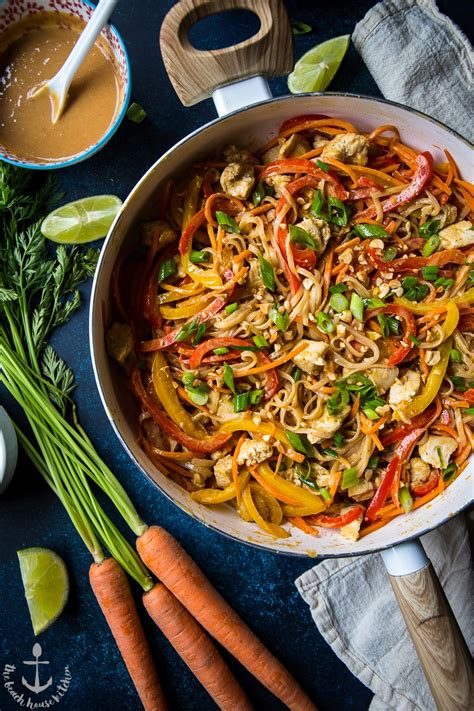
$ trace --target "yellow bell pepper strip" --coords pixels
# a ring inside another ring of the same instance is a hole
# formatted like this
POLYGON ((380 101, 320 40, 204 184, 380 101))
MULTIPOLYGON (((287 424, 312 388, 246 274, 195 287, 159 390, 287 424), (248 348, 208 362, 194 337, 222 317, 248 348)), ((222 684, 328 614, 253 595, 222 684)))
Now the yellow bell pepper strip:
POLYGON ((196 315, 208 305, 209 300, 213 298, 212 293, 209 293, 199 298, 195 298, 187 300, 178 306, 174 307, 170 306, 160 306, 160 312, 163 318, 167 320, 174 320, 184 318, 189 318, 196 315))
POLYGON ((256 491, 254 487, 258 487, 261 489, 258 484, 251 484, 246 487, 243 492, 242 495, 243 502, 248 513, 259 527, 264 531, 277 538, 287 538, 291 535, 287 531, 280 526, 271 522, 267 522, 260 513, 254 501, 253 496, 254 494, 256 497, 256 491))
MULTIPOLYGON (((206 488, 191 493, 191 496, 194 500, 204 504, 213 505, 221 504, 236 498, 236 490, 235 483, 233 482, 222 490, 211 488, 206 488)), ((245 471, 238 476, 238 485, 241 490, 248 484, 251 475, 245 471)))
POLYGON ((261 516, 268 522, 278 525, 282 522, 283 516, 280 504, 274 496, 259 484, 255 482, 250 482, 249 487, 252 493, 252 498, 261 516))
POLYGON ((446 318, 442 325, 444 336, 444 340, 450 337, 456 328, 458 324, 460 316, 458 307, 455 303, 449 302, 446 307, 446 318))
POLYGON ((243 431, 255 433, 259 433, 263 435, 267 434, 279 441, 286 449, 285 454, 296 461, 304 461, 304 456, 294 451, 283 429, 269 422, 263 422, 256 424, 251 417, 243 417, 227 421, 220 426, 219 432, 226 433, 233 433, 237 431, 243 431))
POLYGON ((188 449, 194 452, 198 452, 208 454, 216 451, 224 446, 232 436, 229 434, 217 434, 199 439, 188 435, 175 424, 158 406, 154 399, 147 391, 143 384, 140 368, 135 368, 131 377, 131 381, 132 389, 143 407, 157 424, 169 435, 175 439, 188 449))
MULTIPOLYGON (((403 415, 410 419, 410 420, 426 410, 426 409, 436 397, 442 384, 449 362, 452 340, 450 336, 446 341, 439 346, 440 360, 437 364, 432 367, 425 384, 421 393, 413 398, 402 411, 403 415)), ((393 419, 400 419, 395 411, 393 419)))
POLYGON ((181 228, 184 230, 191 219, 197 211, 199 196, 203 180, 203 176, 197 174, 191 178, 186 189, 186 195, 183 207, 183 212, 181 228))
POLYGON ((172 285, 161 284, 162 288, 167 290, 168 293, 161 293, 157 295, 156 300, 158 305, 165 304, 200 295, 204 291, 204 287, 192 282, 179 287, 172 285))
POLYGON ((156 394, 160 402, 171 420, 189 436, 201 439, 206 435, 204 428, 198 423, 194 422, 189 414, 182 406, 173 384, 173 380, 170 374, 168 364, 163 354, 159 350, 153 355, 152 372, 152 379, 156 394))
POLYGON ((303 517, 317 514, 321 512, 321 506, 319 500, 315 499, 315 506, 297 506, 282 504, 282 510, 283 514, 286 518, 299 517, 303 517))
POLYGON ((413 313, 419 315, 423 315, 428 313, 435 312, 437 308, 441 307, 446 308, 450 304, 469 304, 474 303, 474 287, 463 294, 448 300, 444 299, 428 302, 416 303, 402 297, 395 298, 395 302, 409 310, 413 313))
POLYGON ((312 513, 317 513, 325 509, 326 507, 322 499, 318 494, 314 494, 302 487, 297 486, 291 482, 274 473, 267 463, 261 463, 258 468, 259 475, 275 489, 290 498, 300 507, 308 507, 312 509, 312 513))

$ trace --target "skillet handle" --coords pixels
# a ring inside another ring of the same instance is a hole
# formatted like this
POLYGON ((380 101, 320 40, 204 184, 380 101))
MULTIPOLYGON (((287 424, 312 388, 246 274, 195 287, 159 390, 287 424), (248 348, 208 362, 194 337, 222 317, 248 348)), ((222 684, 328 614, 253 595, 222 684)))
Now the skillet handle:
POLYGON ((431 691, 438 709, 445 711, 471 711, 474 697, 474 679, 472 661, 470 653, 436 573, 419 542, 405 543, 383 552, 382 556, 388 571, 393 589, 431 691))
POLYGON ((211 96, 214 91, 223 86, 256 76, 277 76, 287 74, 292 70, 294 61, 293 50, 293 38, 290 23, 282 0, 198 0, 181 0, 173 6, 164 19, 160 33, 160 45, 163 59, 168 75, 179 98, 186 107, 211 96), (252 37, 231 47, 207 51, 196 50, 189 42, 188 32, 197 21, 212 14, 232 9, 248 9, 259 17, 261 25, 259 31, 252 37))

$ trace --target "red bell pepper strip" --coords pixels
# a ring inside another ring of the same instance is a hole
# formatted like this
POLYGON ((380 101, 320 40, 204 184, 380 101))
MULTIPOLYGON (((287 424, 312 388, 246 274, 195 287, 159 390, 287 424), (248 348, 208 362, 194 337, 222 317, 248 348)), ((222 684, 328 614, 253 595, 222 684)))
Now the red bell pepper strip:
POLYGON ((461 313, 458 325, 460 332, 465 332, 474 333, 474 313, 467 313, 462 315, 461 313))
POLYGON ((474 404, 474 388, 470 388, 463 393, 462 394, 463 398, 469 402, 470 404, 474 404))
POLYGON ((211 304, 197 315, 189 319, 182 325, 172 330, 164 336, 147 341, 142 341, 141 346, 141 351, 145 353, 154 351, 169 347, 176 342, 182 330, 193 323, 196 327, 210 319, 223 309, 230 299, 233 290, 232 288, 228 295, 224 295, 216 298, 211 304))
POLYGON ((225 445, 232 436, 232 433, 220 433, 200 440, 185 434, 164 412, 160 410, 153 398, 147 392, 143 384, 140 371, 137 367, 133 372, 131 381, 133 390, 144 408, 158 425, 169 435, 175 439, 188 449, 194 452, 205 453, 211 453, 216 451, 225 445))
MULTIPOLYGON (((311 269, 316 265, 317 257, 314 251, 308 248, 302 249, 298 249, 295 245, 291 245, 293 258, 296 265, 311 269)), ((295 195, 301 190, 306 187, 317 188, 320 182, 319 178, 313 175, 306 175, 293 181, 287 185, 287 189, 291 196, 295 195)), ((286 242, 288 228, 286 222, 281 221, 277 238, 280 249, 284 258, 287 259, 286 242)), ((276 215, 278 215, 287 203, 283 195, 279 200, 276 207, 276 215)))
POLYGON ((418 439, 424 433, 425 429, 421 427, 414 430, 404 437, 399 444, 396 449, 393 457, 374 496, 371 501, 365 515, 366 520, 372 522, 375 518, 377 513, 384 504, 390 491, 395 504, 398 502, 398 492, 401 470, 413 447, 418 439))
POLYGON ((179 251, 181 255, 183 255, 190 251, 193 237, 197 230, 201 228, 206 221, 204 209, 202 209, 191 218, 182 233, 179 243, 179 251))
POLYGON ((402 345, 389 357, 387 364, 389 366, 393 366, 401 362, 407 357, 413 346, 413 342, 409 340, 409 336, 416 336, 416 323, 413 314, 407 309, 397 304, 389 304, 389 305, 371 310, 366 314, 366 318, 370 318, 379 313, 387 313, 395 315, 402 319, 405 325, 405 329, 402 341, 402 345))
POLYGON ((319 515, 305 517, 311 524, 327 528, 338 528, 347 525, 357 519, 363 512, 363 508, 359 505, 355 505, 344 513, 339 515, 320 514, 319 515))
POLYGON ((306 114, 293 117, 284 121, 280 127, 279 132, 280 134, 284 132, 289 129, 291 129, 298 125, 307 121, 320 120, 330 118, 326 115, 314 114, 306 114))
MULTIPOLYGON (((408 435, 415 429, 422 428, 426 430, 433 420, 437 416, 438 408, 436 404, 419 415, 413 418, 410 424, 402 424, 384 436, 383 435, 380 439, 382 446, 385 447, 401 440, 408 435)), ((448 417, 448 421, 444 423, 449 425, 449 414, 448 417)))
POLYGON ((410 488, 414 495, 418 497, 424 496, 434 489, 438 483, 440 474, 438 469, 432 469, 429 477, 428 481, 422 484, 415 486, 410 485, 410 488))
MULTIPOLYGON (((417 156, 416 163, 416 169, 410 184, 404 188, 401 192, 390 197, 381 204, 383 213, 390 212, 412 201, 420 195, 431 179, 433 172, 433 158, 429 152, 423 152, 417 156)), ((359 218, 372 218, 376 216, 377 212, 375 206, 371 206, 356 216, 359 218)))
POLYGON ((253 347, 253 343, 248 340, 231 337, 219 337, 215 338, 212 338, 205 341, 198 345, 193 351, 188 363, 191 369, 195 369, 199 367, 204 357, 208 352, 218 348, 237 346, 243 346, 253 347))
POLYGON ((347 199, 347 193, 339 179, 329 172, 325 172, 309 159, 299 158, 288 158, 275 161, 267 165, 260 174, 260 180, 263 180, 274 175, 297 173, 314 176, 320 180, 328 181, 331 185, 334 191, 335 196, 342 200, 347 199))
POLYGON ((423 257, 412 257, 395 259, 390 262, 384 262, 381 258, 381 251, 373 248, 368 243, 363 246, 367 253, 372 264, 380 271, 392 271, 397 272, 416 271, 425 266, 432 265, 436 265, 442 267, 449 263, 458 264, 465 264, 466 255, 458 249, 450 249, 437 252, 427 258, 423 257))

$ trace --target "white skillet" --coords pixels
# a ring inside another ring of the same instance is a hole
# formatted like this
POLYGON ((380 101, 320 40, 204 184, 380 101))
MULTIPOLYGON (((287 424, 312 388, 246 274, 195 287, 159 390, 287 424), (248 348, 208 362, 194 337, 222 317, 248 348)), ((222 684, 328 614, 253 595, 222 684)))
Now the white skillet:
POLYGON ((421 113, 387 101, 362 96, 332 93, 294 96, 273 99, 263 76, 287 74, 294 66, 291 29, 281 0, 181 0, 169 12, 162 25, 160 41, 165 65, 176 92, 186 106, 212 95, 220 118, 199 129, 180 141, 154 164, 133 189, 112 226, 102 252, 94 281, 90 315, 91 352, 98 389, 108 416, 120 440, 132 459, 168 498, 193 517, 213 529, 236 540, 267 550, 293 555, 337 557, 381 552, 395 592, 437 705, 444 711, 470 709, 474 692, 470 655, 431 565, 417 538, 445 522, 470 504, 473 498, 472 476, 474 467, 472 462, 442 496, 406 516, 400 516, 383 528, 354 543, 345 540, 336 532, 325 530, 315 539, 293 528, 291 538, 283 540, 272 539, 255 526, 242 521, 229 506, 207 507, 194 502, 182 488, 162 474, 150 461, 136 441, 136 411, 123 376, 106 354, 105 335, 111 316, 110 286, 112 271, 119 253, 130 251, 136 243, 140 221, 147 212, 151 212, 162 184, 169 177, 178 175, 194 162, 208 158, 229 142, 255 150, 274 135, 283 121, 298 114, 319 113, 352 121, 360 130, 369 132, 380 124, 395 124, 403 141, 416 149, 431 151, 436 163, 445 160, 443 149, 449 149, 466 180, 472 178, 471 147, 464 139, 443 125, 421 113), (213 13, 238 7, 254 11, 262 21, 259 33, 234 47, 208 52, 196 51, 188 41, 189 28, 199 19, 213 13))

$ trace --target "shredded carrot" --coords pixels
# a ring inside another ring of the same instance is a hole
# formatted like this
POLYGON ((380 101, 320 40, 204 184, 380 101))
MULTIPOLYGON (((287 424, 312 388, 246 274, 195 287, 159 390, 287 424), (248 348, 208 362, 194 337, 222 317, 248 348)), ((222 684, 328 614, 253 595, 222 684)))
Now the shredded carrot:
POLYGON ((420 361, 423 376, 428 376, 430 369, 427 364, 426 359, 426 354, 424 349, 419 349, 420 361))
POLYGON ((466 202, 470 209, 470 210, 474 210, 474 199, 470 194, 462 185, 458 185, 458 189, 466 202))
POLYGON ((336 494, 339 483, 342 477, 342 471, 338 471, 334 473, 334 477, 329 489, 330 497, 331 497, 331 501, 333 500, 336 494))
POLYGON ((454 408, 454 409, 459 408, 466 408, 470 407, 470 403, 467 401, 462 399, 458 400, 446 397, 443 402, 446 406, 454 408))
POLYGON ((255 208, 250 211, 250 214, 255 216, 266 212, 275 207, 273 203, 272 202, 268 202, 255 208))
MULTIPOLYGON (((413 504, 413 510, 414 510, 422 506, 438 496, 440 492, 439 489, 439 485, 426 495, 416 499, 413 504)), ((438 478, 442 481, 442 477, 438 478)))
POLYGON ((247 249, 232 258, 234 262, 238 263, 244 260, 249 256, 253 254, 251 250, 247 249))
POLYGON ((323 276, 323 302, 325 302, 327 298, 329 291, 331 277, 331 273, 333 261, 333 256, 334 252, 331 248, 326 255, 323 276))
POLYGON ((359 237, 355 237, 347 242, 342 243, 342 244, 335 248, 334 252, 337 253, 343 252, 345 249, 350 248, 355 246, 361 242, 361 240, 359 237))
POLYGON ((279 452, 275 469, 274 473, 277 475, 281 465, 283 457, 283 453, 281 452, 279 452))
POLYGON ((340 171, 346 173, 350 177, 353 182, 353 187, 357 187, 357 176, 354 170, 355 166, 345 164, 341 162, 331 158, 326 158, 325 161, 327 164, 332 166, 336 168, 340 171))
POLYGON ((292 516, 287 519, 295 526, 301 530, 305 533, 309 535, 318 536, 319 534, 316 528, 307 523, 302 517, 296 516, 292 516))
POLYGON ((219 225, 217 235, 217 253, 220 260, 222 256, 223 242, 224 234, 224 230, 219 225))
POLYGON ((307 347, 308 343, 302 343, 279 358, 269 363, 242 371, 234 371, 234 377, 246 377, 250 375, 261 373, 271 369, 277 368, 292 359, 300 353, 307 347))
POLYGON ((465 446, 463 448, 458 456, 454 460, 457 465, 458 466, 462 464, 467 458, 469 455, 471 451, 471 443, 467 442, 465 446))
POLYGON ((322 145, 318 147, 311 150, 306 153, 302 154, 299 158, 310 159, 316 157, 320 155, 324 149, 324 145, 322 145))
POLYGON ((378 520, 360 531, 359 539, 364 537, 388 524, 392 519, 399 515, 399 512, 387 516, 386 518, 378 520))
POLYGON ((277 144, 281 138, 285 138, 295 133, 310 129, 317 129, 324 132, 333 134, 332 126, 343 129, 342 131, 338 130, 337 133, 348 132, 357 133, 356 128, 348 122, 338 119, 318 119, 316 120, 306 120, 281 132, 280 134, 269 141, 257 152, 259 154, 264 153, 277 144))
POLYGON ((239 471, 237 459, 241 449, 243 443, 247 437, 247 433, 245 431, 239 439, 235 448, 232 458, 232 477, 235 488, 237 501, 239 508, 241 504, 241 493, 239 483, 239 476, 238 478, 239 471))
POLYGON ((387 187, 391 186, 394 187, 399 186, 405 184, 400 180, 393 177, 393 176, 373 168, 363 167, 365 166, 352 165, 351 167, 354 173, 358 175, 365 175, 381 182, 383 187, 387 187))
POLYGON ((463 188, 474 197, 474 186, 473 184, 455 177, 454 180, 455 183, 463 188))
POLYGON ((360 395, 358 394, 355 399, 352 406, 349 414, 349 418, 351 418, 355 417, 355 416, 359 410, 360 400, 360 395))
POLYGON ((446 433, 447 434, 457 440, 458 435, 457 431, 447 425, 439 423, 435 423, 432 427, 433 430, 435 430, 446 433))

